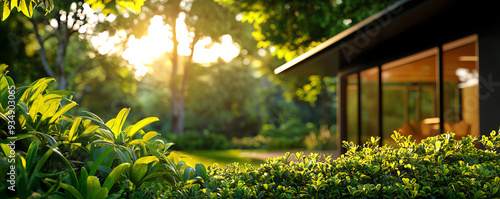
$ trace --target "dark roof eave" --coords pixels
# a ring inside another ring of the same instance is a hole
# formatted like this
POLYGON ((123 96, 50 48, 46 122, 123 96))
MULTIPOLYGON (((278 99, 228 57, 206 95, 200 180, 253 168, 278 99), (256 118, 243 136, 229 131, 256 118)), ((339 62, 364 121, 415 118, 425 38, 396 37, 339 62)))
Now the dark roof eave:
MULTIPOLYGON (((399 7, 410 0, 400 0, 375 14, 367 18, 356 24, 336 35, 307 52, 275 69, 274 72, 276 74, 281 74, 288 71, 292 68, 295 68, 302 64, 306 63, 306 61, 311 59, 326 51, 337 50, 343 40, 344 40, 349 36, 355 34, 359 30, 371 23, 388 14, 394 11, 399 7)), ((336 72, 339 68, 339 64, 331 63, 332 70, 336 72)), ((329 75, 335 75, 334 73, 329 75)))

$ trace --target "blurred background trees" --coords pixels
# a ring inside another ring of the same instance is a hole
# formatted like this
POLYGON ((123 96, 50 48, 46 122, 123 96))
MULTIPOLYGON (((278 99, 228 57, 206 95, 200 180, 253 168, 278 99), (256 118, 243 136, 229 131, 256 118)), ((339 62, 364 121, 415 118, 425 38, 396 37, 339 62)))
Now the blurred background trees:
POLYGON ((50 76, 58 80, 57 88, 75 91, 73 100, 81 104, 72 114, 77 115, 84 110, 93 112, 106 118, 114 117, 125 106, 133 109, 129 117, 133 120, 147 116, 157 116, 161 121, 150 126, 176 143, 178 148, 187 148, 196 136, 209 144, 199 144, 205 148, 209 147, 267 148, 271 149, 288 148, 331 149, 335 138, 336 105, 335 98, 336 79, 316 76, 301 78, 274 76, 273 69, 303 53, 341 31, 384 8, 391 1, 301 1, 297 0, 275 1, 247 0, 243 1, 221 0, 198 0, 104 1, 45 1, 31 11, 18 13, 8 0, 3 0, 1 4, 13 9, 0 24, 0 62, 10 65, 10 74, 22 86, 42 77, 50 76), (55 9, 51 10, 49 5, 54 5, 55 9))

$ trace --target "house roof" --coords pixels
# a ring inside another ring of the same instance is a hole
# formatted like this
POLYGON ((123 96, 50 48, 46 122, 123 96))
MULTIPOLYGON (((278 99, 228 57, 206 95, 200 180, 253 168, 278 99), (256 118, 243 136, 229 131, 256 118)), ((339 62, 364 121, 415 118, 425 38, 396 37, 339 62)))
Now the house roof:
POLYGON ((436 46, 436 43, 441 44, 468 34, 472 34, 485 21, 491 22, 495 17, 491 17, 495 12, 484 11, 489 8, 486 2, 480 4, 462 0, 401 0, 336 35, 309 51, 275 69, 275 74, 283 74, 300 76, 317 75, 335 76, 341 70, 348 68, 369 64, 373 66, 407 55, 436 46), (468 27, 463 29, 465 23, 468 27))

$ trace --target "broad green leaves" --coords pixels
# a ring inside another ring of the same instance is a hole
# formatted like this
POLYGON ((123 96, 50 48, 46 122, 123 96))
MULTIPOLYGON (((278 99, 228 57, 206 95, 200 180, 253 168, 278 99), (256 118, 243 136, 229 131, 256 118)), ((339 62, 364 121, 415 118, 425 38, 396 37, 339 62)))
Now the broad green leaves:
MULTIPOLYGON (((69 115, 68 111, 77 104, 67 99, 74 93, 67 91, 47 91, 48 84, 54 80, 50 78, 43 78, 36 81, 27 87, 21 87, 13 90, 14 82, 2 73, 0 77, 0 105, 3 117, 0 121, 1 132, 8 130, 6 123, 10 120, 14 120, 16 124, 16 138, 1 140, 0 145, 1 149, 0 158, 0 170, 9 169, 10 162, 7 162, 7 157, 15 153, 15 161, 12 166, 16 167, 17 198, 27 198, 38 196, 59 198, 66 197, 87 199, 100 198, 119 198, 124 189, 135 189, 141 187, 144 183, 160 179, 175 186, 182 182, 182 169, 189 167, 179 157, 173 161, 167 157, 170 153, 169 148, 174 143, 165 143, 158 132, 143 132, 145 127, 159 119, 154 117, 145 118, 135 124, 126 126, 126 120, 130 109, 124 109, 118 113, 117 117, 112 119, 105 124, 102 119, 94 114, 87 112, 91 117, 69 115), (15 117, 10 117, 5 101, 11 95, 15 95, 15 117), (13 152, 7 143, 12 141, 17 144, 13 152), (61 100, 70 101, 66 105, 61 107, 61 100)), ((2 180, 0 187, 7 187, 6 181, 2 180)), ((0 189, 0 195, 5 193, 6 189, 0 189)))
MULTIPOLYGON (((0 10, 2 22, 3 21, 8 18, 14 8, 17 8, 17 11, 21 12, 27 17, 31 18, 36 7, 40 7, 44 10, 46 14, 50 13, 55 7, 54 0, 0 0, 0 10)), ((90 5, 92 9, 96 10, 100 10, 102 14, 108 15, 109 13, 118 14, 127 10, 138 13, 140 12, 145 0, 117 0, 113 1, 107 0, 85 0, 85 4, 86 3, 90 5)), ((57 2, 59 0, 56 0, 56 3, 64 4, 69 2, 62 1, 57 2)))
POLYGON ((21 12, 25 15, 31 18, 33 16, 33 12, 34 8, 38 5, 43 8, 46 12, 47 13, 49 12, 54 8, 52 0, 2 0, 0 3, 2 5, 1 9, 2 17, 2 21, 3 21, 10 15, 11 11, 15 8, 17 8, 17 11, 21 12))
POLYGON ((498 136, 495 131, 479 140, 471 135, 460 140, 455 140, 453 132, 427 138, 419 144, 395 132, 394 137, 399 147, 383 146, 377 146, 378 138, 372 138, 363 147, 357 146, 352 143, 344 143, 348 147, 348 152, 335 160, 328 156, 321 160, 319 154, 305 155, 301 152, 294 154, 297 160, 291 160, 290 154, 280 157, 268 159, 266 163, 257 168, 247 165, 234 164, 221 168, 216 165, 208 169, 206 177, 203 173, 202 165, 195 167, 196 171, 188 167, 184 170, 183 179, 192 179, 180 190, 168 188, 165 197, 170 198, 320 198, 496 198, 500 197, 500 180, 498 176, 500 169, 498 162, 500 155, 494 151, 475 148, 475 144, 490 141, 493 146, 498 146, 498 136))

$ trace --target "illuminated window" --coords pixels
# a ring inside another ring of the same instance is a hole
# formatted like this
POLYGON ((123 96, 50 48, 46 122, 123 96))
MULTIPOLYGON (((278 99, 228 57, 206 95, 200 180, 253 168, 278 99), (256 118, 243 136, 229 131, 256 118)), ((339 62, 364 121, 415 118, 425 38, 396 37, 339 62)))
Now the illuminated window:
POLYGON ((479 79, 478 70, 477 41, 477 36, 474 35, 443 45, 443 99, 444 103, 443 106, 444 128, 445 132, 450 131, 455 133, 457 140, 468 134, 479 136, 479 94, 478 87, 479 79))
POLYGON ((360 111, 361 123, 360 127, 361 137, 361 142, 364 143, 369 140, 372 136, 374 137, 379 136, 379 93, 378 89, 379 85, 379 73, 378 66, 370 69, 360 72, 360 93, 361 107, 360 111))
POLYGON ((400 131, 404 135, 412 135, 414 139, 420 140, 428 136, 439 134, 439 126, 438 105, 436 95, 437 87, 436 64, 436 49, 433 49, 420 53, 382 65, 382 94, 383 108, 382 112, 383 118, 383 130, 384 144, 394 143, 390 136, 394 130, 400 131))
POLYGON ((354 142, 355 144, 359 144, 358 129, 358 88, 359 90, 358 83, 358 76, 357 74, 353 74, 348 76, 347 77, 346 103, 347 117, 347 140, 350 141, 354 142))

